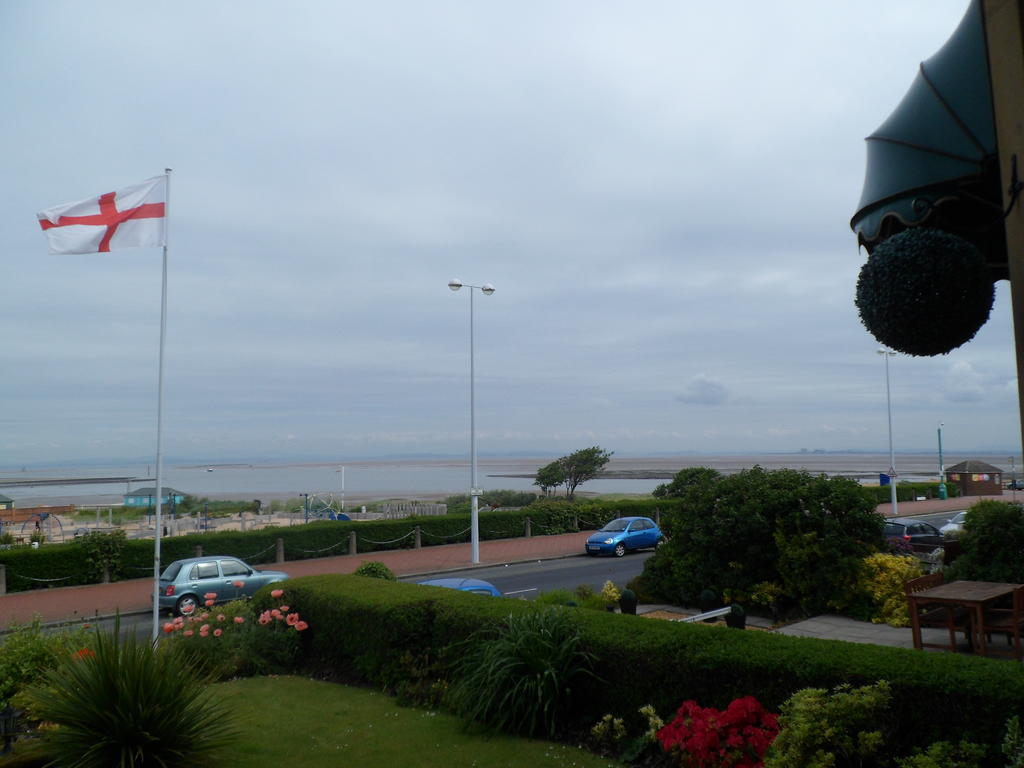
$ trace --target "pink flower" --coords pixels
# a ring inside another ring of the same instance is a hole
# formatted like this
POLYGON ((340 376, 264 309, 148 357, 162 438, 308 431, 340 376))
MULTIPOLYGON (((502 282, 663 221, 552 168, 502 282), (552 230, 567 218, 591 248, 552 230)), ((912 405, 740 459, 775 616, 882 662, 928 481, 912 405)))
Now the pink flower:
POLYGON ((172 622, 168 622, 163 625, 163 631, 168 634, 174 633, 175 629, 175 624, 172 622))
POLYGON ((213 599, 209 599, 205 601, 205 605, 206 607, 210 607, 214 605, 215 601, 213 599))
POLYGON ((272 590, 271 595, 274 599, 279 598, 284 594, 284 591, 281 589, 272 590))
POLYGON ((270 611, 265 611, 258 617, 258 622, 262 625, 266 625, 270 623, 272 619, 271 618, 270 611))
POLYGON ((201 634, 202 633, 208 633, 210 629, 210 625, 208 624, 203 624, 200 629, 201 634))
POLYGON ((239 624, 241 624, 245 622, 245 618, 241 616, 238 616, 234 617, 234 623, 239 624))
POLYGON ((291 613, 286 616, 286 623, 290 626, 295 626, 300 618, 298 613, 291 613))
POLYGON ((240 588, 244 587, 244 582, 240 580, 237 580, 233 582, 233 586, 237 587, 235 588, 240 588))
POLYGON ((204 600, 215 600, 217 596, 217 593, 213 592, 209 592, 204 595, 204 600))
POLYGON ((184 637, 192 637, 194 634, 193 630, 189 629, 190 630, 184 630, 182 634, 183 634, 184 637))
POLYGON ((295 631, 303 631, 308 628, 308 624, 304 621, 300 620, 295 625, 295 631))
POLYGON ((218 614, 217 618, 216 616, 218 622, 223 622, 226 620, 226 616, 223 614, 218 614))
POLYGON ((287 605, 280 605, 279 610, 285 613, 289 611, 290 607, 287 605))
POLYGON ((274 609, 269 613, 274 619, 279 620, 283 619, 283 615, 279 609, 274 609))
POLYGON ((219 637, 221 636, 223 631, 221 628, 216 628, 213 633, 215 637, 219 637))

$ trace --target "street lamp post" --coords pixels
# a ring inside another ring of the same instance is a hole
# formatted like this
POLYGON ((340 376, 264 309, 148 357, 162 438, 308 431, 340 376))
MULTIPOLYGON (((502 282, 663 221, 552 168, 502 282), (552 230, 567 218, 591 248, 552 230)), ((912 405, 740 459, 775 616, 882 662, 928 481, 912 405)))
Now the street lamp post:
POLYGON ((894 454, 892 424, 892 414, 889 367, 889 358, 896 355, 896 352, 885 348, 877 349, 877 354, 882 355, 885 362, 887 403, 890 467, 889 469, 890 487, 890 493, 892 512, 892 516, 897 516, 897 503, 896 476, 894 454))
POLYGON ((945 480, 942 445, 942 432, 943 422, 939 422, 937 430, 938 436, 939 481, 938 491, 940 499, 946 499, 948 495, 945 480))
POLYGON ((304 510, 304 522, 307 523, 309 522, 309 493, 301 493, 298 495, 304 498, 304 502, 303 506, 304 510))
POLYGON ((470 289, 470 320, 469 324, 470 372, 470 443, 471 465, 470 500, 471 508, 471 563, 479 563, 479 514, 478 510, 480 490, 477 486, 477 461, 475 439, 475 380, 474 353, 473 294, 474 289, 480 290, 484 295, 492 295, 495 290, 494 286, 488 283, 479 286, 464 284, 459 279, 453 279, 448 282, 448 287, 453 291, 458 291, 464 286, 470 289))

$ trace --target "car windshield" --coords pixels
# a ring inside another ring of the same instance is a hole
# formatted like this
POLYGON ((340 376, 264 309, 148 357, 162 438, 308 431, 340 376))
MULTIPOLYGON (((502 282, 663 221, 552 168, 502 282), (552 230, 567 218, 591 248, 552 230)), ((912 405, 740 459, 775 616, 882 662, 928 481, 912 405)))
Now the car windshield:
POLYGON ((624 519, 616 519, 608 523, 599 530, 602 532, 620 532, 625 530, 628 525, 629 521, 624 519))

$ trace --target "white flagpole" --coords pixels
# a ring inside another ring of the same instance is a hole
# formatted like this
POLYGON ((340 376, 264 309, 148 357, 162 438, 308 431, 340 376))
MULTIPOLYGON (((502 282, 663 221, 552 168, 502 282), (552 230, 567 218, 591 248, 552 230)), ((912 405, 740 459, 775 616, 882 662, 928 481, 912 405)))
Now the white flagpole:
POLYGON ((164 374, 164 351, 166 331, 167 281, 170 198, 170 168, 165 168, 166 175, 164 237, 162 264, 161 308, 158 375, 157 437, 156 448, 156 462, 154 570, 152 621, 152 641, 155 645, 159 636, 159 584, 161 568, 161 545, 162 523, 161 517, 162 501, 162 429, 164 374))

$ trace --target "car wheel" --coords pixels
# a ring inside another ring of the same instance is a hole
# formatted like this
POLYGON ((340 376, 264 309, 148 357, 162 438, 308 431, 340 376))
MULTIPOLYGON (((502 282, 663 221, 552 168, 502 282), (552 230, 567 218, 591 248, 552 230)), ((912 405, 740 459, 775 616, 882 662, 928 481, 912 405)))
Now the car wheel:
POLYGON ((626 552, 626 548, 624 544, 620 542, 620 543, 616 544, 614 551, 614 555, 617 557, 623 557, 626 552))
POLYGON ((656 543, 654 548, 656 551, 662 548, 662 547, 665 543, 666 539, 664 538, 660 538, 656 543))
POLYGON ((194 614, 198 606, 198 601, 195 595, 183 595, 177 602, 175 606, 175 612, 179 615, 186 616, 190 616, 194 614))

